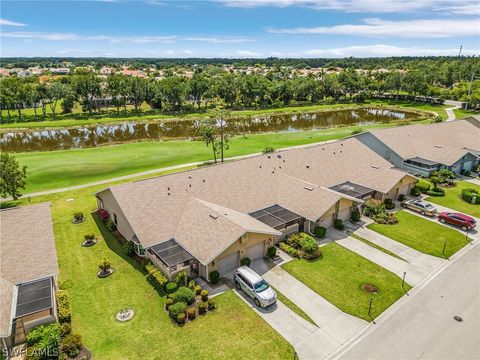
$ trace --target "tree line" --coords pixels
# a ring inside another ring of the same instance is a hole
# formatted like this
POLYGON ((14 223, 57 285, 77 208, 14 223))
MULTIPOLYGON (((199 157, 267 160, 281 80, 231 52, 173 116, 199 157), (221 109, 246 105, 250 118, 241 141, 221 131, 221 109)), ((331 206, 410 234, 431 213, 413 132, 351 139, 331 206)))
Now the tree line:
POLYGON ((303 76, 286 68, 271 69, 264 74, 225 71, 216 67, 197 67, 191 78, 167 70, 160 78, 157 73, 146 77, 134 77, 118 74, 99 76, 89 68, 77 68, 73 74, 57 77, 49 77, 45 80, 35 76, 27 77, 11 76, 0 79, 0 100, 2 109, 6 110, 7 121, 12 121, 12 113, 16 113, 16 120, 22 120, 22 111, 26 108, 33 108, 34 117, 46 117, 48 109, 54 118, 61 104, 61 113, 70 113, 77 103, 81 105, 82 112, 90 116, 103 111, 106 107, 115 109, 118 114, 130 105, 136 113, 140 113, 142 104, 146 103, 153 109, 164 111, 192 111, 196 109, 208 109, 213 104, 232 109, 287 106, 293 103, 328 103, 348 101, 362 101, 376 93, 399 93, 456 99, 469 102, 470 106, 480 106, 480 81, 474 81, 472 87, 469 81, 456 81, 452 74, 446 81, 420 70, 403 71, 395 70, 387 72, 371 71, 358 72, 353 68, 348 68, 338 73, 324 71, 303 76))

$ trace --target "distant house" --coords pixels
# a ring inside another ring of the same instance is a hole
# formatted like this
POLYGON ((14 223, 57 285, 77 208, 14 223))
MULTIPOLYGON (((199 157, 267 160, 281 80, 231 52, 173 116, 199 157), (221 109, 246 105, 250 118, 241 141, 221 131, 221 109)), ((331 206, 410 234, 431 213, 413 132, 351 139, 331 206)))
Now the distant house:
POLYGON ((441 169, 449 169, 458 174, 464 171, 470 171, 480 161, 480 122, 478 117, 473 116, 465 119, 429 125, 422 124, 374 130, 356 135, 355 137, 378 154, 388 160, 397 167, 416 175, 430 176, 432 172, 441 169))
POLYGON ((50 205, 46 203, 41 204, 1 210, 0 215, 1 232, 0 241, 0 333, 1 347, 8 348, 24 342, 28 331, 38 325, 56 321, 56 310, 55 293, 57 286, 58 268, 50 205))
POLYGON ((316 226, 332 227, 335 219, 349 220, 353 209, 370 197, 381 199, 388 197, 396 198, 400 193, 407 193, 416 181, 414 177, 396 169, 388 162, 355 139, 348 139, 327 144, 288 150, 219 165, 206 167, 147 180, 113 186, 97 193, 98 207, 107 210, 123 236, 134 242, 136 254, 150 259, 170 278, 183 269, 192 277, 199 276, 209 280, 209 274, 216 269, 223 276, 238 267, 242 258, 258 259, 265 256, 267 249, 285 238, 289 234, 301 231, 313 232, 316 226))
POLYGON ((66 67, 61 67, 63 68, 51 68, 49 69, 52 74, 59 75, 66 75, 70 73, 70 69, 66 67))

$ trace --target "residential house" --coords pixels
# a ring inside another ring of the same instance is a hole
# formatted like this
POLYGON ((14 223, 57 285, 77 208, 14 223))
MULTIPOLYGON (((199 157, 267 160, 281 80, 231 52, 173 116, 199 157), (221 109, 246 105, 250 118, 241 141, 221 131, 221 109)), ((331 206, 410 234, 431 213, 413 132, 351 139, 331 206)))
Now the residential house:
POLYGON ((459 174, 463 171, 470 171, 480 160, 480 132, 479 119, 473 116, 466 119, 427 125, 421 124, 391 128, 374 130, 356 135, 355 137, 378 154, 388 160, 397 167, 414 174, 429 177, 431 173, 440 169, 449 169, 459 174))
POLYGON ((391 164, 355 139, 349 139, 328 144, 282 151, 237 161, 110 187, 97 193, 98 207, 108 211, 121 234, 127 239, 134 242, 136 254, 151 259, 170 279, 179 271, 185 270, 191 276, 200 276, 207 279, 214 269, 223 275, 232 271, 239 265, 242 258, 248 257, 253 260, 263 257, 269 247, 282 240, 289 234, 300 231, 312 232, 316 226, 331 227, 335 219, 349 220, 352 211, 368 197, 384 198, 408 192, 417 179, 401 171, 392 168, 391 164))
POLYGON ((30 329, 38 325, 56 321, 56 312, 55 291, 57 287, 58 268, 50 205, 48 202, 40 204, 6 209, 0 211, 0 315, 0 347, 9 348, 25 341, 26 335, 30 329))

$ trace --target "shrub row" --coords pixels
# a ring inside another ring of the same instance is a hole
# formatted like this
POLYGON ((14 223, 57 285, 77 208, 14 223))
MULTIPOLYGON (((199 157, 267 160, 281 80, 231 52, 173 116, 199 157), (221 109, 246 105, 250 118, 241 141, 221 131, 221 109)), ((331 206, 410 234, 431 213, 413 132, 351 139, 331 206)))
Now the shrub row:
POLYGON ((281 242, 279 245, 280 249, 282 250, 292 257, 296 257, 297 258, 299 257, 298 252, 296 249, 289 245, 284 242, 281 242))
POLYGON ((435 190, 430 190, 426 192, 426 195, 437 197, 441 197, 444 196, 444 192, 443 189, 438 188, 436 192, 435 190))
POLYGON ((319 238, 321 238, 325 237, 326 233, 327 233, 327 229, 325 227, 321 226, 316 226, 314 230, 314 234, 319 238))
MULTIPOLYGON (((319 257, 321 254, 319 247, 315 239, 311 236, 305 233, 299 233, 297 234, 293 234, 288 237, 286 241, 287 245, 296 250, 297 257, 301 257, 307 259, 313 259, 319 257)), ((290 253, 295 253, 287 248, 290 253)))
POLYGON ((145 269, 147 273, 146 278, 147 276, 147 279, 152 285, 158 289, 163 289, 168 280, 159 269, 155 267, 152 263, 149 263, 145 265, 145 269))
POLYGON ((68 294, 66 290, 58 290, 56 293, 57 309, 58 319, 60 324, 66 323, 70 323, 71 321, 71 311, 69 302, 68 298, 68 294))
POLYGON ((463 200, 469 203, 480 204, 480 194, 476 189, 470 188, 465 188, 467 189, 462 189, 461 194, 463 200), (473 198, 475 198, 475 201, 473 201, 473 198))

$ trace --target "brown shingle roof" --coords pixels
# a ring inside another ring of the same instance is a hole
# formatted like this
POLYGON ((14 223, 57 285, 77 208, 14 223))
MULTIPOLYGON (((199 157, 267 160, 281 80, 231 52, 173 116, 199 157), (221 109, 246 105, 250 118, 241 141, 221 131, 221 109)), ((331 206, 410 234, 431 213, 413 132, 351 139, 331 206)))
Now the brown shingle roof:
POLYGON ((470 149, 480 151, 480 128, 476 126, 472 122, 465 120, 457 120, 443 123, 427 125, 420 124, 393 128, 373 130, 371 133, 404 159, 409 159, 418 157, 447 165, 452 165, 468 153, 470 149))
POLYGON ((239 237, 248 226, 224 219, 217 222, 219 230, 210 229, 206 221, 196 221, 196 226, 192 227, 188 223, 188 217, 203 219, 209 211, 222 208, 232 213, 236 212, 245 214, 277 204, 311 220, 317 220, 340 199, 348 197, 325 188, 348 180, 385 193, 407 174, 394 168, 391 164, 361 143, 356 139, 352 138, 328 144, 299 149, 292 149, 276 153, 159 177, 141 181, 113 186, 105 191, 111 191, 139 240, 146 248, 175 237, 193 256, 206 259, 215 252, 211 246, 220 251, 224 245, 239 237), (201 234, 204 226, 208 228, 204 231, 221 231, 216 245, 201 234), (190 230, 188 234, 184 230, 187 226, 190 230))
POLYGON ((58 273, 58 268, 50 205, 48 202, 34 205, 25 206, 2 210, 0 212, 0 260, 1 265, 0 272, 0 276, 6 280, 16 285, 21 283, 59 274, 58 273))

